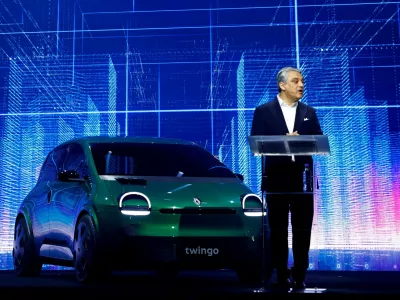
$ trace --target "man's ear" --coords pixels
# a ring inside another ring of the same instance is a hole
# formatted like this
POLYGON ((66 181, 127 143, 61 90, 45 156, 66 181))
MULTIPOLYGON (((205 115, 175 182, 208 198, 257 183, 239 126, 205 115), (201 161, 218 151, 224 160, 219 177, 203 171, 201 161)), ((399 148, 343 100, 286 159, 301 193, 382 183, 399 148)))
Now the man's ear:
POLYGON ((284 82, 280 82, 279 85, 280 89, 284 91, 285 90, 285 86, 284 82))

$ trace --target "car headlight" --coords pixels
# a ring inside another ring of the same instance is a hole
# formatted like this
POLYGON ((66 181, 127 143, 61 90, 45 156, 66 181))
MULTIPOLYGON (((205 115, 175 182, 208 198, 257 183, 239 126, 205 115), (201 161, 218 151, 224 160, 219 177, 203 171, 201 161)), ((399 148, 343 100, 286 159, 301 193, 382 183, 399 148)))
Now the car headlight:
POLYGON ((265 208, 263 212, 263 204, 262 200, 258 195, 254 194, 246 194, 241 197, 241 201, 243 210, 245 215, 247 216, 254 217, 259 217, 263 215, 265 216, 266 214, 265 208))
POLYGON ((119 202, 119 206, 121 213, 125 215, 136 216, 142 216, 149 215, 151 211, 151 203, 149 198, 145 194, 138 192, 128 192, 120 196, 119 202))

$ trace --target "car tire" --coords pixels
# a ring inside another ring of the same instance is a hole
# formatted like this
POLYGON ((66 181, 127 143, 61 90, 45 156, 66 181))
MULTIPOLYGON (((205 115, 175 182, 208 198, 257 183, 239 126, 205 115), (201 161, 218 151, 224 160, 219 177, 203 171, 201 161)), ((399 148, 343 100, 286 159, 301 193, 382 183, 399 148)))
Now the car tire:
POLYGON ((41 272, 42 268, 42 264, 41 260, 39 256, 36 252, 35 247, 34 238, 31 232, 28 228, 25 218, 20 218, 15 226, 14 233, 13 249, 12 253, 15 273, 19 276, 26 277, 30 277, 39 276, 41 272))
POLYGON ((87 283, 97 281, 106 277, 110 273, 105 264, 102 264, 97 244, 95 227, 91 218, 89 215, 83 215, 77 223, 74 235, 74 264, 76 280, 81 283, 87 283))

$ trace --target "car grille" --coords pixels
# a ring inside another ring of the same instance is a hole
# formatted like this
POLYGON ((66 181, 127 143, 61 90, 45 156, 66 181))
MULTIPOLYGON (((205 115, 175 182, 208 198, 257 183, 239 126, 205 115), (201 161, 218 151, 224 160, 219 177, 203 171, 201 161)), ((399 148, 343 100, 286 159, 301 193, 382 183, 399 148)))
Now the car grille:
POLYGON ((225 214, 225 215, 230 214, 230 215, 235 214, 236 214, 236 209, 226 208, 183 208, 179 209, 160 209, 160 213, 163 214, 187 214, 204 215, 225 214))

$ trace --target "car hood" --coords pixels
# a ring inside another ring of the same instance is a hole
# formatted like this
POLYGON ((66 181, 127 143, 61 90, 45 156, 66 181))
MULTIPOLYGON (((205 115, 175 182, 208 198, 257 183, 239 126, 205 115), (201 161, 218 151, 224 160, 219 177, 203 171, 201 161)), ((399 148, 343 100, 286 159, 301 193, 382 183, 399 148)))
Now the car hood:
POLYGON ((101 176, 101 177, 108 189, 111 197, 117 200, 122 195, 129 192, 137 192, 145 195, 150 199, 152 207, 163 208, 176 208, 199 207, 241 207, 240 196, 253 192, 237 178, 200 178, 178 177, 152 177, 110 176, 101 176))

